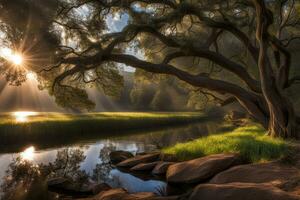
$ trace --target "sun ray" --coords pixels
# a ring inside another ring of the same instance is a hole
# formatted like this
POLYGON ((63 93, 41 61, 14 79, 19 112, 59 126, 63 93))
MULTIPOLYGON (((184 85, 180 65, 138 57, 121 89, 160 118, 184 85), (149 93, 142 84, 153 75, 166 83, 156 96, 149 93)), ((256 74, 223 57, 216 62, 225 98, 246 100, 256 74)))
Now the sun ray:
POLYGON ((22 54, 21 54, 17 52, 16 52, 9 48, 4 48, 0 51, 1 57, 2 57, 10 62, 15 65, 18 66, 22 64, 24 59, 23 58, 22 54))

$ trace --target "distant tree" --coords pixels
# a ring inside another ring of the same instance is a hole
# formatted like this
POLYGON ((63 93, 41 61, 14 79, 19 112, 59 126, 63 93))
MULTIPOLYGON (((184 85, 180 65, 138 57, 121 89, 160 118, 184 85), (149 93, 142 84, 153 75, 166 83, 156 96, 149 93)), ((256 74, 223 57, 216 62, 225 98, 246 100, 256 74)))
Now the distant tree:
MULTIPOLYGON (((119 65, 126 65, 152 73, 170 75, 174 76, 205 94, 210 94, 220 100, 234 99, 242 105, 251 117, 268 129, 270 135, 285 138, 297 137, 299 129, 299 119, 296 115, 294 107, 285 92, 293 85, 299 81, 299 77, 290 74, 292 55, 292 51, 299 42, 299 1, 291 0, 114 0, 70 0, 48 1, 56 3, 45 12, 42 6, 46 2, 39 0, 28 0, 21 3, 31 5, 35 17, 23 17, 23 19, 31 19, 34 23, 37 13, 44 17, 44 23, 39 24, 35 23, 35 29, 29 29, 21 25, 13 26, 11 20, 1 20, 12 29, 18 29, 21 40, 13 42, 19 44, 26 40, 26 30, 31 33, 30 38, 34 35, 50 45, 50 49, 45 45, 40 49, 48 48, 48 53, 52 52, 51 56, 47 56, 47 67, 42 63, 35 64, 33 58, 26 68, 39 73, 41 88, 47 88, 60 105, 67 107, 86 107, 92 110, 93 102, 89 101, 84 89, 88 86, 96 86, 110 95, 117 95, 123 83, 122 77, 119 73, 119 65), (115 32, 112 26, 112 20, 125 27, 119 32, 115 32), (208 72, 201 69, 208 69, 208 64, 213 65, 208 72)), ((33 55, 29 49, 26 54, 33 55)), ((10 10, 2 5, 2 9, 10 10)), ((5 5, 11 9, 13 5, 5 5)), ((36 42, 35 38, 29 41, 36 42)))

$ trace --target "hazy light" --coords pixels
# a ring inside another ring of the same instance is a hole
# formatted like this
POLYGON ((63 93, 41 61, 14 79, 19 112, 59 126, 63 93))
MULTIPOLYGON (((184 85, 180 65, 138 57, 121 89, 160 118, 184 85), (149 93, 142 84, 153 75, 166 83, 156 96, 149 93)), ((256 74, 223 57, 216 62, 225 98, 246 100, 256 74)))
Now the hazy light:
POLYGON ((13 60, 11 60, 14 64, 18 65, 22 64, 23 60, 22 56, 19 54, 14 54, 15 55, 12 55, 11 59, 13 60))
POLYGON ((29 161, 32 161, 34 158, 35 148, 32 146, 26 149, 22 152, 21 151, 20 155, 23 160, 29 161))
POLYGON ((36 78, 37 78, 35 73, 33 72, 28 72, 26 75, 27 79, 32 80, 36 80, 36 78))
POLYGON ((2 57, 7 60, 11 62, 16 65, 21 65, 23 63, 23 59, 22 55, 16 52, 15 52, 8 48, 4 48, 0 50, 2 51, 0 52, 2 57))
POLYGON ((16 122, 26 122, 28 121, 28 117, 31 116, 33 116, 37 114, 36 112, 26 111, 17 111, 19 112, 14 112, 13 114, 14 118, 15 116, 16 122))

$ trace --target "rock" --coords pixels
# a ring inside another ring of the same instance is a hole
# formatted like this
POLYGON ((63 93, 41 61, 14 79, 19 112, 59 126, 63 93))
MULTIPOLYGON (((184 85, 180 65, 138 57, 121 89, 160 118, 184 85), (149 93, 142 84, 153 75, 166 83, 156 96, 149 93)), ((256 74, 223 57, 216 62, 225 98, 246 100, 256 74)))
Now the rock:
POLYGON ((51 191, 58 193, 63 194, 74 196, 86 196, 98 194, 99 192, 104 191, 111 189, 112 188, 108 185, 104 183, 100 184, 93 184, 89 185, 76 183, 69 180, 65 178, 54 178, 47 181, 48 190, 51 191))
POLYGON ((111 189, 112 189, 108 184, 104 183, 99 183, 101 184, 98 184, 93 187, 92 188, 93 194, 97 194, 103 191, 107 191, 111 189))
POLYGON ((279 188, 285 191, 293 194, 298 195, 300 196, 300 176, 298 177, 296 177, 292 179, 290 179, 282 184, 278 185, 279 188))
POLYGON ((113 164, 117 164, 125 160, 133 157, 133 154, 131 152, 125 151, 112 151, 109 155, 111 163, 113 164))
POLYGON ((157 175, 161 175, 166 174, 167 171, 170 165, 175 164, 175 162, 161 162, 159 163, 158 163, 152 171, 152 174, 157 175))
POLYGON ((218 154, 204 157, 192 160, 171 165, 168 169, 166 175, 168 183, 184 183, 189 184, 202 182, 227 169, 232 166, 236 165, 240 163, 239 155, 235 154, 218 154))
POLYGON ((141 163, 148 163, 153 162, 158 160, 159 158, 160 153, 150 153, 152 154, 140 155, 136 156, 132 158, 127 159, 117 164, 117 167, 123 167, 130 168, 141 163))
POLYGON ((271 182, 276 185, 284 182, 292 178, 300 175, 299 169, 286 165, 276 162, 271 162, 269 163, 263 163, 255 164, 241 165, 233 167, 225 171, 220 173, 213 178, 209 183, 218 184, 236 182, 258 183, 262 183, 271 182))
POLYGON ((141 163, 131 168, 130 170, 135 171, 149 171, 153 169, 156 165, 160 163, 160 161, 154 161, 156 162, 148 163, 141 163))
POLYGON ((170 162, 177 162, 178 160, 176 156, 172 154, 169 154, 161 153, 160 158, 161 161, 170 162))
POLYGON ((175 200, 178 198, 176 197, 160 197, 156 196, 152 193, 146 192, 141 193, 129 194, 123 189, 119 188, 120 189, 112 189, 108 191, 105 191, 95 196, 90 198, 82 199, 80 200, 175 200))
POLYGON ((117 189, 113 189, 99 193, 99 194, 93 197, 92 197, 84 200, 120 200, 124 198, 126 195, 127 197, 127 192, 123 189, 119 188, 117 189))
POLYGON ((254 199, 261 200, 299 200, 300 197, 295 195, 290 194, 270 185, 265 184, 245 183, 232 183, 228 184, 202 184, 197 186, 193 191, 188 200, 247 200, 256 200, 254 199))

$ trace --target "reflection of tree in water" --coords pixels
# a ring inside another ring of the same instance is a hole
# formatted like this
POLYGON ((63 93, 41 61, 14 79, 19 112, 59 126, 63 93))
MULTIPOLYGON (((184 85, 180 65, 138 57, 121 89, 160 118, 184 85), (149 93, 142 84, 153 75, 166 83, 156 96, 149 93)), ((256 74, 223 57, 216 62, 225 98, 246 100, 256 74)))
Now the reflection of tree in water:
POLYGON ((106 145, 100 150, 99 157, 102 162, 96 165, 95 169, 93 170, 93 174, 92 179, 97 182, 99 183, 102 182, 108 182, 110 178, 109 179, 109 174, 112 169, 112 167, 110 162, 110 158, 109 156, 110 152, 115 151, 117 147, 110 143, 106 145))
POLYGON ((67 178, 75 182, 82 183, 86 182, 88 180, 88 176, 85 171, 81 170, 80 169, 80 164, 85 160, 86 156, 84 156, 84 152, 80 149, 64 149, 60 151, 58 151, 56 159, 54 162, 44 166, 42 167, 48 172, 46 173, 50 175, 47 177, 62 177, 67 178))
POLYGON ((156 149, 160 149, 164 147, 173 145, 177 143, 179 142, 177 141, 184 142, 189 141, 194 139, 208 135, 211 131, 216 132, 217 131, 211 130, 211 126, 214 126, 216 130, 218 126, 215 125, 215 123, 211 124, 210 123, 206 123, 204 124, 194 124, 182 127, 164 129, 164 130, 155 131, 148 133, 144 135, 139 135, 133 136, 135 141, 140 141, 147 145, 145 145, 145 151, 150 151, 156 149))
POLYGON ((85 157, 83 151, 79 149, 64 149, 57 152, 56 160, 54 162, 46 164, 35 164, 30 161, 25 160, 20 157, 15 158, 9 166, 5 176, 1 185, 1 189, 3 192, 1 199, 6 200, 34 200, 36 199, 41 200, 56 199, 57 195, 47 192, 46 179, 53 177, 64 177, 81 184, 85 183, 88 179, 88 175, 84 171, 80 170, 80 163, 84 161, 85 157))

